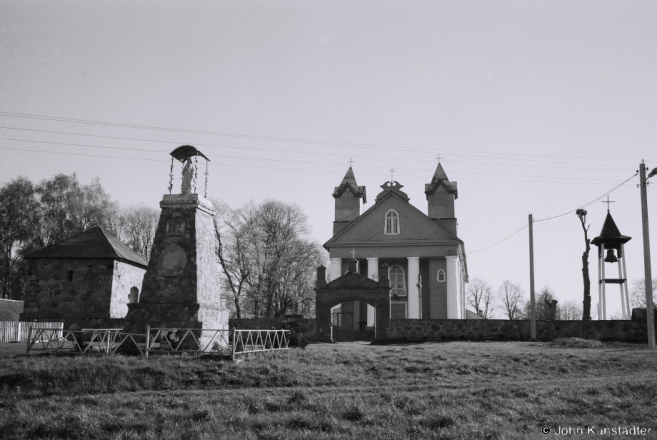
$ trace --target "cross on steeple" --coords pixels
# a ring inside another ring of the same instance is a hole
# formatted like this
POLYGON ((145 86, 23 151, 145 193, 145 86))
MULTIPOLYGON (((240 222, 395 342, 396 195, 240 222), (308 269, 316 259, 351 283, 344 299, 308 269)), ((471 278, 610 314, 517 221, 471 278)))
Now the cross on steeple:
POLYGON ((391 175, 391 179, 390 180, 391 184, 393 184, 393 174, 395 170, 392 167, 390 170, 391 175))
POLYGON ((439 161, 439 164, 442 158, 440 154, 439 153, 436 159, 439 161))
POLYGON ((348 162, 350 165, 351 168, 352 166, 355 161, 351 160, 353 159, 351 157, 350 160, 348 162))
POLYGON ((356 249, 352 249, 351 253, 352 255, 352 259, 355 259, 355 254, 358 252, 354 250, 356 249))
POLYGON ((610 201, 609 199, 609 195, 607 195, 607 199, 606 201, 602 201, 602 203, 607 203, 608 209, 608 213, 610 210, 610 203, 614 203, 616 201, 610 201))

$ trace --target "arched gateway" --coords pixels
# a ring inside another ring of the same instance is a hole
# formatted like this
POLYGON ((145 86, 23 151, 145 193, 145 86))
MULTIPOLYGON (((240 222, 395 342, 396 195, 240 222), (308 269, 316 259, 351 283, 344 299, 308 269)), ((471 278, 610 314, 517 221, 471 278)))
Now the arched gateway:
POLYGON ((326 267, 320 266, 317 271, 316 294, 316 313, 317 331, 316 335, 318 341, 335 341, 332 329, 332 318, 331 309, 337 305, 347 302, 357 301, 368 304, 376 309, 375 318, 375 340, 386 339, 390 318, 390 285, 387 275, 387 271, 382 271, 383 276, 378 282, 358 273, 356 260, 350 260, 349 265, 349 270, 342 276, 328 283, 326 281, 326 267))

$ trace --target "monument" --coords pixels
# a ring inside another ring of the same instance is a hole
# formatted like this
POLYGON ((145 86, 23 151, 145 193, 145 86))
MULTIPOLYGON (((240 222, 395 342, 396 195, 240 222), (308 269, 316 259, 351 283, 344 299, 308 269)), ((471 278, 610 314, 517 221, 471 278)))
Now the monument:
MULTIPOLYGON (((204 196, 207 196, 207 163, 209 159, 193 146, 184 145, 171 152, 172 160, 169 187, 169 194, 165 194, 160 204, 161 213, 144 279, 139 303, 129 304, 126 329, 131 332, 144 332, 147 325, 161 328, 198 329, 195 335, 203 349, 215 333, 202 330, 227 330, 229 313, 219 291, 220 279, 215 250, 214 210, 211 202, 205 197, 200 196, 197 191, 198 161, 199 157, 206 161, 205 184, 204 196), (172 194, 174 159, 183 163, 181 194, 172 194)), ((216 336, 215 341, 220 345, 226 345, 222 338, 216 336)))

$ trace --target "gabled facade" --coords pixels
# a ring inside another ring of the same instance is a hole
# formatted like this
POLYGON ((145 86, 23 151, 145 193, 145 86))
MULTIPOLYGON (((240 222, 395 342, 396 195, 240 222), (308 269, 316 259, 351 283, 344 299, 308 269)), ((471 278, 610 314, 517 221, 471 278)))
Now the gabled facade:
POLYGON ((128 303, 138 303, 147 262, 140 255, 99 227, 94 227, 79 234, 25 256, 29 269, 28 281, 25 290, 25 303, 21 321, 62 321, 66 329, 102 327, 112 326, 112 320, 125 318, 128 311, 128 303))
MULTIPOLYGON (((335 280, 347 272, 347 262, 353 258, 359 261, 359 272, 376 281, 382 278, 383 270, 391 285, 391 302, 390 313, 392 319, 465 319, 465 285, 468 279, 463 241, 457 237, 454 204, 457 194, 457 182, 450 182, 439 163, 431 182, 424 187, 428 205, 427 214, 414 207, 398 182, 386 182, 372 207, 360 216, 360 201, 356 194, 365 194, 365 188, 357 186, 353 171, 351 167, 342 183, 333 194, 336 199, 336 223, 340 224, 340 228, 334 228, 334 236, 323 245, 330 253, 329 281, 335 280), (348 176, 353 183, 347 182, 360 190, 349 193, 351 207, 351 216, 345 217, 338 202, 348 191, 337 192, 338 188, 344 186, 348 176)), ((355 304, 353 313, 361 327, 373 325, 375 312, 371 306, 355 304)))

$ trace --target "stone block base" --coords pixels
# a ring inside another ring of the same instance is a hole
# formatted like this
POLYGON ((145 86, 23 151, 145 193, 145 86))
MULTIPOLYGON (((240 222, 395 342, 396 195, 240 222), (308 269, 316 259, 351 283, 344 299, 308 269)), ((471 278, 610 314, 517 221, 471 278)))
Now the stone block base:
MULTIPOLYGON (((183 329, 195 329, 194 334, 199 341, 202 348, 207 347, 216 332, 204 330, 223 330, 224 338, 218 333, 214 339, 219 347, 226 347, 228 336, 228 311, 204 306, 198 303, 180 303, 160 304, 138 303, 129 305, 129 310, 126 320, 126 331, 130 333, 145 333, 147 324, 152 328, 183 329)), ((193 341, 188 335, 180 348, 195 349, 193 341)), ((213 350, 214 342, 208 347, 208 351, 213 350)), ((178 332, 177 336, 182 337, 184 332, 178 332)))

